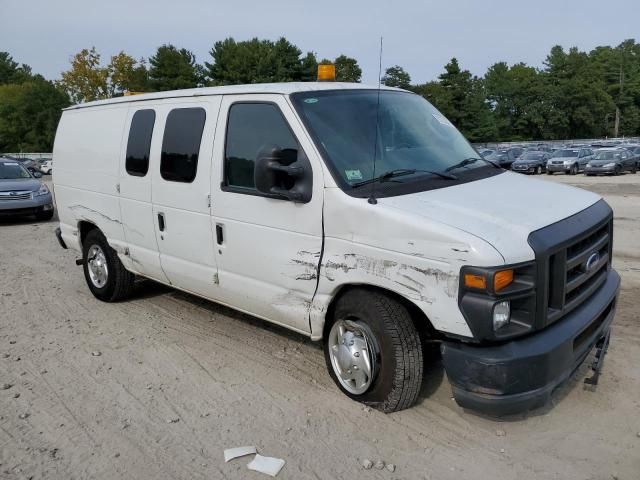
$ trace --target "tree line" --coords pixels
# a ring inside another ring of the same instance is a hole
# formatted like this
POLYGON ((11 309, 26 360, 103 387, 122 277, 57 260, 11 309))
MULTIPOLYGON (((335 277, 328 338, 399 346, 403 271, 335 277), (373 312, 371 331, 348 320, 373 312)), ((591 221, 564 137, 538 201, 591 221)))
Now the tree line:
MULTIPOLYGON (((640 45, 633 40, 625 40, 616 47, 604 46, 585 52, 572 48, 553 47, 539 69, 522 63, 509 65, 505 62, 494 63, 482 77, 473 75, 452 58, 437 79, 424 83, 413 83, 408 72, 398 64, 387 68, 381 80, 386 85, 408 89, 429 100, 473 142, 543 140, 640 135, 640 45)), ((209 53, 209 61, 199 63, 191 51, 171 45, 161 45, 149 59, 136 59, 123 51, 105 61, 95 48, 84 49, 70 58, 70 66, 56 82, 33 73, 28 65, 17 63, 8 52, 0 52, 0 151, 50 151, 61 109, 71 104, 124 95, 128 92, 149 92, 223 85, 316 80, 317 64, 332 63, 336 66, 336 81, 361 82, 362 71, 356 59, 343 55, 333 59, 319 58, 315 52, 304 52, 283 37, 275 41, 254 38, 244 42, 228 38, 214 44, 209 53)))

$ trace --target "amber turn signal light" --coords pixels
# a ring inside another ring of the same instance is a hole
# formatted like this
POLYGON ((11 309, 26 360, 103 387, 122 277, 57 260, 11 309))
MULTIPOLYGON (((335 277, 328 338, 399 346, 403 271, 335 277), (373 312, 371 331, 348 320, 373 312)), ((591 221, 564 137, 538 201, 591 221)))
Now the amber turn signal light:
POLYGON ((514 275, 514 271, 510 269, 511 270, 506 270, 497 272, 494 276, 494 291, 499 291, 503 289, 512 283, 514 275))
POLYGON ((487 284, 486 283, 486 279, 483 275, 469 274, 464 274, 464 283, 466 287, 474 288, 479 289, 486 289, 487 284))

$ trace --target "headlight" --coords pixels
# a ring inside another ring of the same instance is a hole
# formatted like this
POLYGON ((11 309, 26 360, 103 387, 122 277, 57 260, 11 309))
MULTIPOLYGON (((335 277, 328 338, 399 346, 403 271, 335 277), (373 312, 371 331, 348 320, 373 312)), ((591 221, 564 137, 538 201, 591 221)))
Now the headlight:
POLYGON ((562 163, 564 163, 564 165, 570 165, 574 162, 571 160, 566 160, 562 163))
POLYGON ((34 192, 34 196, 40 196, 45 195, 49 193, 49 189, 48 188, 45 184, 41 184, 41 185, 38 191, 36 192, 34 192))
POLYGON ((535 325, 536 303, 536 264, 532 261, 517 264, 492 267, 483 267, 465 266, 461 268, 460 286, 458 304, 475 339, 479 341, 488 340, 503 340, 525 334, 531 331, 535 325))
POLYGON ((494 331, 497 331, 506 325, 510 322, 510 301, 502 301, 494 305, 493 312, 493 327, 494 331))
POLYGON ((608 163, 603 166, 606 168, 615 167, 616 164, 612 162, 613 163, 608 163))
POLYGON ((592 166, 590 162, 586 164, 586 167, 591 167, 592 166))

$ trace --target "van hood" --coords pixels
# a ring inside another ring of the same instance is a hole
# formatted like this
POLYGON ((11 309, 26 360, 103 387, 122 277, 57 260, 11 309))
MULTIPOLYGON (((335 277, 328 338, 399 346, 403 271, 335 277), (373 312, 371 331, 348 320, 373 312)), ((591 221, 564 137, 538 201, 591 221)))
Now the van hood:
POLYGON ((491 244, 503 257, 506 263, 515 263, 534 259, 534 253, 527 241, 529 234, 534 231, 576 214, 599 201, 601 197, 585 190, 542 180, 534 179, 510 172, 506 172, 495 176, 451 187, 400 196, 377 199, 379 203, 389 208, 396 209, 423 218, 429 222, 438 222, 469 233, 491 244))
POLYGON ((39 190, 41 182, 39 180, 31 178, 27 178, 25 179, 9 179, 11 180, 0 179, 0 192, 13 191, 35 191, 39 190))

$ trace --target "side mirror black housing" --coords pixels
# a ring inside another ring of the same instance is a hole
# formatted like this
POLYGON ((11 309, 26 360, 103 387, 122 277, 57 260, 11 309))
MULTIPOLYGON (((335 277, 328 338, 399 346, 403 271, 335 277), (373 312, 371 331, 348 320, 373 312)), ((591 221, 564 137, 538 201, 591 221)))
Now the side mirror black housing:
POLYGON ((40 178, 42 177, 42 173, 37 171, 36 171, 32 172, 32 173, 35 178, 40 178))
POLYGON ((313 177, 310 162, 302 150, 290 149, 282 149, 275 145, 270 145, 261 149, 257 157, 254 172, 254 180, 256 188, 259 192, 272 196, 286 199, 298 203, 308 203, 312 197, 313 177))

